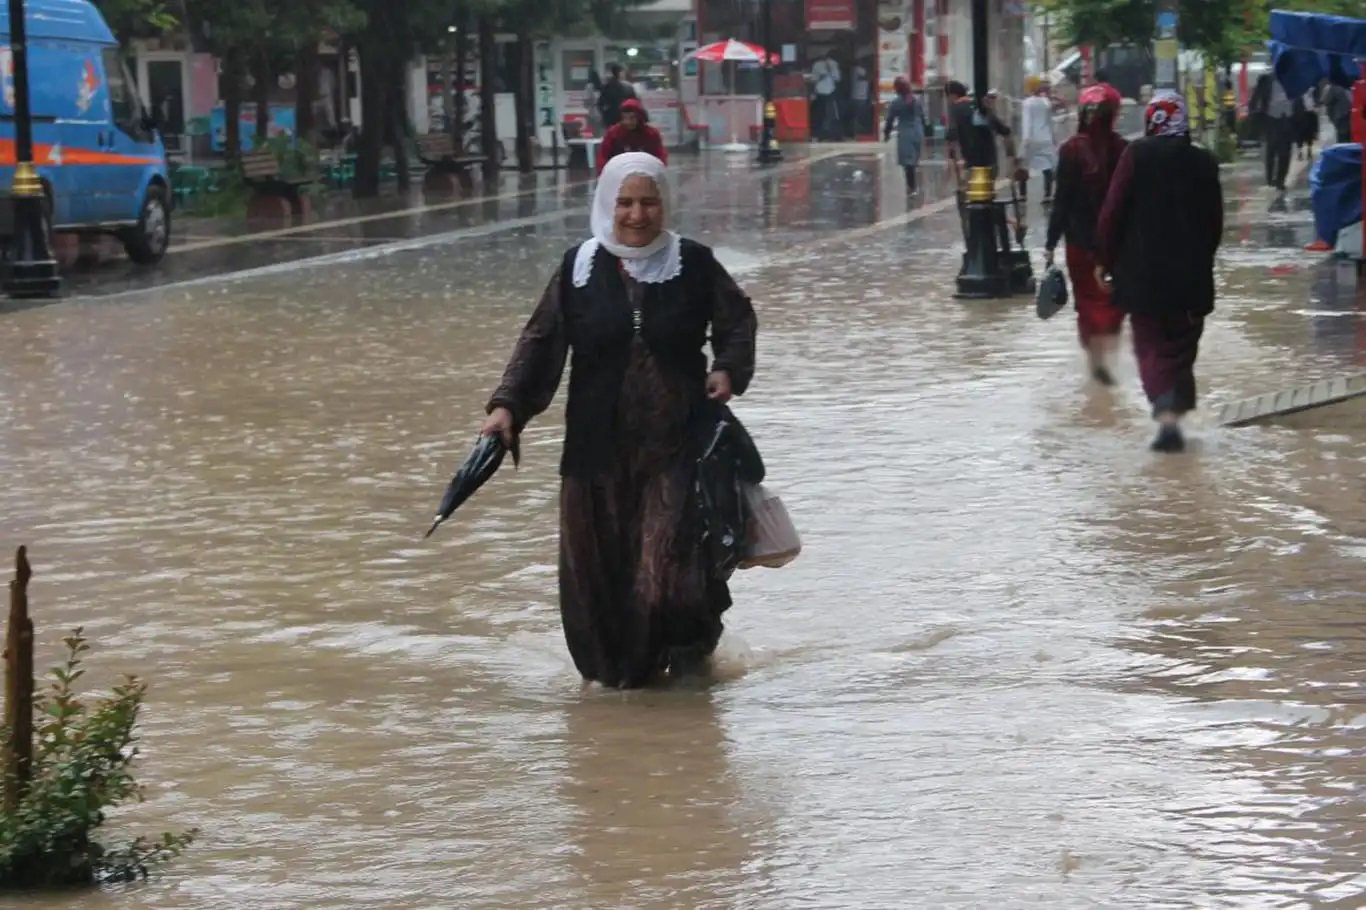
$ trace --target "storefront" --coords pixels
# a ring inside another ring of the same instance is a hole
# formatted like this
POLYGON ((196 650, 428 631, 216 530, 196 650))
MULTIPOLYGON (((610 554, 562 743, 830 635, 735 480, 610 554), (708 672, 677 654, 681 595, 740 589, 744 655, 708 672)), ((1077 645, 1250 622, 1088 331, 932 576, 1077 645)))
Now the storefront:
MULTIPOLYGON (((779 109, 780 131, 789 139, 805 139, 792 126, 808 125, 817 137, 832 139, 876 139, 881 106, 890 100, 893 80, 900 75, 917 82, 924 76, 912 63, 916 48, 916 10, 923 19, 924 0, 769 0, 772 31, 771 50, 781 58, 774 72, 774 96, 779 109), (837 71, 838 79, 821 78, 837 71)), ((729 38, 762 44, 762 0, 697 0, 699 42, 705 44, 729 38)), ((700 64, 699 93, 703 98, 728 98, 732 107, 757 109, 752 101, 762 95, 762 71, 757 64, 700 64)))
MULTIPOLYGON (((893 83, 904 76, 916 91, 923 92, 932 122, 939 122, 943 112, 941 87, 951 78, 973 85, 970 0, 768 0, 772 22, 771 50, 781 57, 773 79, 780 141, 805 140, 808 124, 818 133, 832 125, 819 93, 817 62, 831 58, 841 75, 834 92, 834 131, 839 139, 876 139, 882 114, 894 95, 893 83)), ((743 140, 753 140, 762 110, 762 72, 758 64, 701 64, 691 85, 685 69, 682 92, 688 105, 706 113, 726 104, 733 110, 730 117, 710 116, 743 140)), ((1025 32, 1030 7, 1020 0, 990 0, 988 31, 992 35, 990 69, 992 85, 1009 98, 1018 98, 1023 91, 1025 32)), ((762 14, 765 0, 696 0, 696 38, 701 45, 728 38, 762 45, 762 14)))
MULTIPOLYGON (((536 140, 542 149, 550 149, 557 140, 562 143, 565 123, 576 123, 581 131, 594 129, 591 106, 594 81, 605 78, 611 63, 620 64, 668 146, 678 146, 683 140, 675 78, 678 50, 675 42, 629 43, 596 38, 543 40, 534 44, 532 65, 524 68, 515 35, 498 35, 495 43, 497 55, 494 68, 496 130, 507 151, 511 154, 516 133, 516 94, 523 73, 530 73, 535 110, 536 140)), ((414 95, 414 122, 419 132, 445 128, 445 61, 430 57, 419 64, 426 80, 414 95)), ((467 118, 474 118, 478 109, 479 60, 472 52, 466 62, 464 85, 467 101, 467 118)))

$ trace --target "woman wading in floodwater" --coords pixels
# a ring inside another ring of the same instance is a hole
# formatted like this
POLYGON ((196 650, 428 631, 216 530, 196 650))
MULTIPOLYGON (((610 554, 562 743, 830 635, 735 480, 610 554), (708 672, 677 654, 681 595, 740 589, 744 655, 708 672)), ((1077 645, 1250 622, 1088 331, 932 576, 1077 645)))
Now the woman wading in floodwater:
POLYGON ((1078 133, 1065 141, 1058 152, 1057 195, 1048 222, 1045 250, 1045 263, 1051 266, 1059 239, 1066 239, 1065 262, 1073 287, 1079 339, 1087 354, 1091 376, 1098 382, 1109 387, 1115 384, 1112 361, 1119 345, 1120 335, 1126 313, 1112 303, 1110 290, 1096 278, 1095 233, 1098 220, 1114 171, 1128 143, 1114 131, 1114 123, 1122 102, 1118 91, 1107 85, 1093 85, 1079 95, 1078 133))
POLYGON ((1219 163, 1210 152, 1191 143, 1186 103, 1173 91, 1160 91, 1146 108, 1145 135, 1128 146, 1119 160, 1098 219, 1096 231, 1097 279, 1113 276, 1113 303, 1129 314, 1140 377, 1160 430, 1150 448, 1163 453, 1181 452, 1186 445, 1179 421, 1196 407, 1197 391, 1194 370, 1206 318, 1214 309, 1216 288, 1214 274, 1215 257, 1222 239, 1224 220, 1219 163))
POLYGON ((522 333, 499 386, 491 398, 482 433, 510 440, 551 403, 568 357, 571 367, 561 468, 559 590, 561 617, 569 650, 582 677, 610 687, 636 688, 665 671, 684 672, 713 654, 723 630, 722 613, 731 605, 727 585, 712 576, 703 552, 700 518, 692 504, 691 484, 697 455, 695 427, 709 400, 722 403, 746 390, 754 371, 756 318, 750 301, 706 247, 663 229, 670 212, 665 165, 650 154, 626 153, 608 161, 598 183, 591 216, 593 238, 568 251, 522 333), (709 336, 715 358, 709 370, 703 349, 709 336))

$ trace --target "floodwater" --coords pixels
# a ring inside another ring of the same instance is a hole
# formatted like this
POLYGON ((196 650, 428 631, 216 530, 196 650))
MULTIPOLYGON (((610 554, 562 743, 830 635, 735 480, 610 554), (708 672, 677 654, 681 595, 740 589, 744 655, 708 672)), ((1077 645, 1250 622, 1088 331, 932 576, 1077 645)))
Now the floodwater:
MULTIPOLYGON (((583 214, 354 261, 4 313, 0 347, 3 542, 31 545, 34 611, 46 663, 65 628, 83 624, 93 642, 92 681, 133 670, 151 681, 139 766, 149 800, 112 818, 111 835, 200 826, 201 842, 151 883, 76 896, 14 898, 16 906, 71 910, 545 908, 1239 907, 1362 906, 1366 899, 1365 765, 1366 433, 1333 424, 1224 431, 1194 419, 1195 451, 1167 459, 1149 454, 1146 412, 1127 356, 1114 395, 1087 386, 1068 313, 1041 324, 1028 301, 965 304, 951 299, 956 216, 932 201, 909 218, 891 165, 846 154, 761 177, 720 163, 686 176, 684 230, 715 245, 756 300, 761 325, 759 378, 736 409, 754 433, 807 544, 791 567, 740 573, 712 680, 626 694, 583 688, 563 647, 554 598, 556 467, 561 402, 527 434, 522 470, 502 473, 428 542, 421 539, 449 474, 465 455, 515 334, 568 242, 586 230, 583 214)), ((1209 330, 1200 369, 1208 405, 1342 372, 1360 363, 1366 306, 1329 273, 1308 269, 1252 179, 1232 178, 1223 306, 1209 330)))

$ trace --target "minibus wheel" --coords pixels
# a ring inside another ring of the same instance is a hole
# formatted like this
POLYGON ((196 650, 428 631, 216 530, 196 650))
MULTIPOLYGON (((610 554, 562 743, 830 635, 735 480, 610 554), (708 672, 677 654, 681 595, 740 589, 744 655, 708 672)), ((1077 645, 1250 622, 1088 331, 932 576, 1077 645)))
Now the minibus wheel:
POLYGON ((156 263, 162 259, 169 245, 171 218, 165 188, 159 184, 149 187, 141 209, 136 227, 129 229, 122 233, 120 238, 130 259, 137 264, 147 265, 156 263))

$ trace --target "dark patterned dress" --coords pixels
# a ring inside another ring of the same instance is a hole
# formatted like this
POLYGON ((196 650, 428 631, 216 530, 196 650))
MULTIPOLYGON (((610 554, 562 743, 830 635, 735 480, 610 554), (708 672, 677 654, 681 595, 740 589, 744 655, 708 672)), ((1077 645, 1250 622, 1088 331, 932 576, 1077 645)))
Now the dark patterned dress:
POLYGON ((669 283, 641 285, 629 279, 611 253, 599 250, 589 284, 576 289, 568 279, 575 253, 571 249, 526 326, 487 410, 506 406, 513 414, 516 431, 550 405, 568 357, 572 355, 564 453, 561 464, 559 592, 562 621, 569 650, 582 676, 611 687, 632 688, 645 685, 664 670, 683 671, 712 654, 723 631, 722 614, 731 604, 727 586, 710 574, 703 556, 701 531, 691 492, 708 368, 703 350, 709 335, 715 359, 709 369, 729 372, 735 394, 742 394, 753 375, 756 320, 750 301, 705 246, 683 241, 683 273, 669 283))

